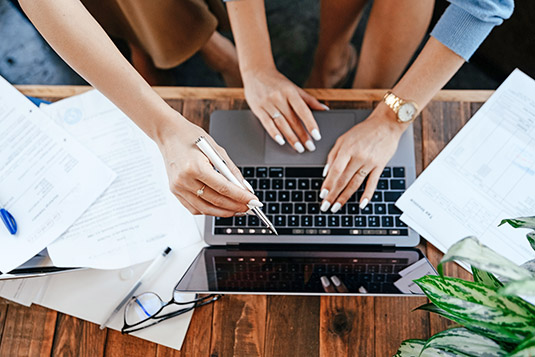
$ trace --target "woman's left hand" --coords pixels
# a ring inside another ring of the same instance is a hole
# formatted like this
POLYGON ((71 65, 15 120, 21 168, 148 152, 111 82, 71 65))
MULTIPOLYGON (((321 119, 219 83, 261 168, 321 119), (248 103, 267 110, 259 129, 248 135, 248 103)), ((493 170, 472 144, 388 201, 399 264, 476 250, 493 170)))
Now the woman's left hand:
POLYGON ((327 163, 324 170, 325 179, 319 197, 323 199, 320 210, 326 211, 330 208, 333 213, 337 212, 357 190, 367 177, 366 187, 360 200, 360 208, 363 209, 371 199, 376 188, 379 179, 386 165, 396 151, 401 136, 408 125, 397 122, 394 112, 385 105, 381 103, 366 120, 358 124, 337 139, 336 143, 329 153, 327 163))

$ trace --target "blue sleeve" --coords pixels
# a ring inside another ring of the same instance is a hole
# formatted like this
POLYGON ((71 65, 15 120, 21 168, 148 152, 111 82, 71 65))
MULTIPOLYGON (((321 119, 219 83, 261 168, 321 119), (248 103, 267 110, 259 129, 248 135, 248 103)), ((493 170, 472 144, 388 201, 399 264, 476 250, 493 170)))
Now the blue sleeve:
POLYGON ((514 8, 514 0, 448 0, 450 4, 430 34, 450 49, 462 57, 467 61, 473 54, 489 34, 494 27, 501 24, 512 15, 514 8))

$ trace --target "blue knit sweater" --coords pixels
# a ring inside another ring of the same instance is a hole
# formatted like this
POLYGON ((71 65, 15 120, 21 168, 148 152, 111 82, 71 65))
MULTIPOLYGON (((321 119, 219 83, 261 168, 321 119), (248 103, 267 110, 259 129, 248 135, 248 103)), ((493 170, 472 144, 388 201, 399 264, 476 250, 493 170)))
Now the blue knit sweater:
POLYGON ((514 0, 448 0, 450 4, 430 34, 443 44, 466 60, 468 60, 488 35, 492 29, 510 17, 514 9, 514 0))

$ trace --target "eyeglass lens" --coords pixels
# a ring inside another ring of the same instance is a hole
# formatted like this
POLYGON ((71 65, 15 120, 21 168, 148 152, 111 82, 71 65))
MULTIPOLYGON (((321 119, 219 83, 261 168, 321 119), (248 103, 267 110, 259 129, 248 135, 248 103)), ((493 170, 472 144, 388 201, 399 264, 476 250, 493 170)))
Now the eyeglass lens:
POLYGON ((130 325, 133 325, 153 316, 162 309, 164 304, 160 297, 154 293, 148 292, 135 297, 130 301, 126 307, 125 315, 126 323, 130 325))

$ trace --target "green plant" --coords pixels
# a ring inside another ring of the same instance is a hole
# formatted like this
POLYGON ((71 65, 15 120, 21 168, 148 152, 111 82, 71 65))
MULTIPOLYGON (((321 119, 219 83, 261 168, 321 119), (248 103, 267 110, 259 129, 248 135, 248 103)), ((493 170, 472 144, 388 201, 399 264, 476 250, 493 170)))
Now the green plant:
MULTIPOLYGON (((453 245, 444 256, 438 267, 439 276, 425 276, 415 281, 431 302, 416 308, 436 313, 453 321, 456 325, 425 340, 414 339, 403 341, 395 356, 524 356, 535 356, 535 305, 524 299, 535 297, 535 275, 532 261, 522 266, 517 265, 479 242, 475 237, 468 237, 453 245), (471 265, 474 282, 443 275, 443 264, 451 261, 458 261, 471 265)), ((516 228, 528 228, 532 230, 526 236, 535 251, 535 217, 522 218, 503 220, 500 225, 507 223, 516 228)))

